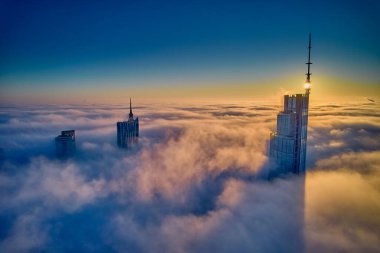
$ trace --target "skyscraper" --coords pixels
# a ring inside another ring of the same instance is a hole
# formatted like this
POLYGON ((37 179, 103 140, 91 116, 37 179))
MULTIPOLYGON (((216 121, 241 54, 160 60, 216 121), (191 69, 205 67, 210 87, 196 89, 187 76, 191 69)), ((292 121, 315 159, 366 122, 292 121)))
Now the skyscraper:
POLYGON ((305 172, 306 152, 308 117, 309 100, 311 79, 310 66, 312 63, 310 61, 311 39, 311 35, 309 35, 308 58, 308 63, 307 61, 308 69, 306 75, 307 76, 305 84, 305 94, 284 95, 284 106, 283 111, 279 112, 277 116, 277 132, 271 132, 269 146, 269 157, 274 162, 277 167, 277 172, 282 173, 293 172, 291 173, 301 174, 305 172))
POLYGON ((61 135, 59 135, 55 138, 56 152, 57 157, 63 159, 68 158, 74 156, 74 155, 76 151, 75 134, 75 130, 69 130, 65 131, 61 131, 61 135))
POLYGON ((139 134, 139 121, 137 116, 134 120, 132 111, 131 98, 130 101, 130 111, 128 121, 118 122, 117 123, 117 145, 121 148, 126 148, 137 142, 139 134))

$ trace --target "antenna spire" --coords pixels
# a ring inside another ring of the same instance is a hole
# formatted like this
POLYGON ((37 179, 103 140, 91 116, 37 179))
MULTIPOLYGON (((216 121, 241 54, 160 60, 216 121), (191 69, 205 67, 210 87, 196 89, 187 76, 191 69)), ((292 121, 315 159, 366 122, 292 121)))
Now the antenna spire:
POLYGON ((130 108, 129 119, 133 119, 132 107, 131 102, 131 97, 130 100, 130 108))
POLYGON ((308 51, 308 62, 306 63, 308 66, 308 70, 306 75, 307 77, 306 82, 309 83, 310 83, 310 79, 311 75, 310 70, 310 66, 312 63, 310 62, 311 50, 311 34, 309 34, 309 38, 308 51))
POLYGON ((306 63, 308 66, 308 70, 306 74, 307 78, 305 84, 306 93, 307 95, 310 94, 311 79, 310 66, 312 63, 310 62, 311 48, 311 34, 309 34, 308 52, 308 62, 306 63))

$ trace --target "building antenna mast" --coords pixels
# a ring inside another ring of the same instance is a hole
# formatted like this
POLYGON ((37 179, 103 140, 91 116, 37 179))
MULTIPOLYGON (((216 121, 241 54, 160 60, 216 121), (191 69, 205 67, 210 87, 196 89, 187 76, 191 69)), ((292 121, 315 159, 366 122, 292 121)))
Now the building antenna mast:
POLYGON ((130 99, 130 109, 129 118, 132 119, 133 119, 132 107, 131 102, 131 97, 130 99))
POLYGON ((306 75, 307 77, 307 83, 310 83, 310 77, 311 75, 310 70, 310 66, 312 63, 310 62, 311 54, 311 34, 309 34, 309 38, 308 53, 308 62, 306 63, 308 66, 308 71, 306 75))
POLYGON ((308 51, 308 62, 306 63, 308 66, 308 70, 306 74, 307 77, 306 81, 305 86, 307 94, 309 94, 311 81, 310 78, 311 80, 310 65, 312 64, 310 60, 311 56, 311 34, 309 34, 309 38, 308 51))

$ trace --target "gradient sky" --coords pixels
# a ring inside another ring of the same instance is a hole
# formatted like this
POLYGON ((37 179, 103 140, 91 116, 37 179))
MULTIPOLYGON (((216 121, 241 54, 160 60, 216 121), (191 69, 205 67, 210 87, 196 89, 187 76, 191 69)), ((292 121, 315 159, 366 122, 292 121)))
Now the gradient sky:
POLYGON ((0 5, 0 101, 13 103, 26 102, 119 102, 130 96, 139 98, 164 97, 271 97, 288 90, 300 91, 305 78, 307 49, 307 36, 310 31, 313 37, 312 62, 313 94, 317 97, 328 96, 380 98, 380 16, 380 2, 376 0, 352 1, 157 1, 18 1, 1 0, 0 5))

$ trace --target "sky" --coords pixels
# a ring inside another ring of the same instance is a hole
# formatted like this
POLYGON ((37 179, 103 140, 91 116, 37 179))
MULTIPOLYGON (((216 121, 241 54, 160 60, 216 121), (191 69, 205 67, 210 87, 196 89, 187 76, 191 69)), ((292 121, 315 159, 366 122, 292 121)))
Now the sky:
POLYGON ((356 99, 364 97, 380 98, 380 60, 379 1, 372 0, 356 1, 159 1, 20 1, 1 0, 0 5, 0 98, 2 103, 117 103, 125 101, 130 97, 142 99, 147 98, 273 98, 287 91, 302 91, 306 70, 308 33, 312 33, 312 89, 313 99, 356 99))
POLYGON ((34 1, 0 0, 0 252, 118 252, 154 253, 263 252, 267 253, 288 252, 328 253, 345 252, 377 252, 380 247, 380 66, 379 0, 357 1, 103 1, 34 1), (307 40, 312 33, 312 76, 305 175, 286 174, 268 179, 275 169, 268 159, 268 139, 276 124, 276 116, 281 107, 282 94, 302 91, 307 67, 307 40), (140 133, 137 144, 125 150, 116 146, 116 123, 127 117, 131 96, 134 117, 139 117, 140 133), (76 155, 63 161, 56 157, 54 139, 61 130, 76 129, 76 155))

